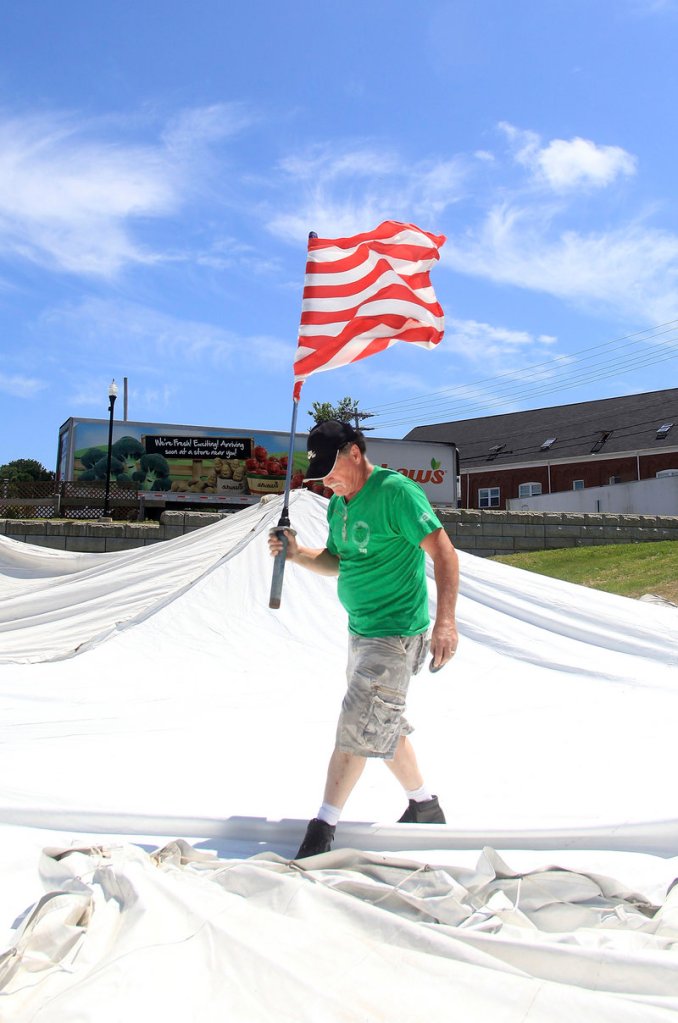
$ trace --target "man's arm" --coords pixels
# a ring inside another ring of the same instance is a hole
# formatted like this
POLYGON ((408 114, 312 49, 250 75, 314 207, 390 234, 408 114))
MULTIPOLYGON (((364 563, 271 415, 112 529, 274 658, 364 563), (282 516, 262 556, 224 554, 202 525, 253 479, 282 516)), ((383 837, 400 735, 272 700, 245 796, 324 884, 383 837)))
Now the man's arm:
POLYGON ((431 651, 434 667, 438 668, 451 659, 457 649, 458 639, 455 616, 455 612, 459 583, 459 570, 457 553, 444 529, 440 528, 425 537, 419 545, 433 560, 437 597, 437 610, 431 636, 431 651))
MULTIPOLYGON (((285 533, 288 539, 286 559, 318 574, 328 576, 337 576, 339 569, 339 558, 329 552, 327 548, 317 549, 303 547, 298 544, 294 532, 286 529, 285 533)), ((276 556, 282 548, 282 543, 275 530, 269 534, 269 548, 272 556, 276 556)))

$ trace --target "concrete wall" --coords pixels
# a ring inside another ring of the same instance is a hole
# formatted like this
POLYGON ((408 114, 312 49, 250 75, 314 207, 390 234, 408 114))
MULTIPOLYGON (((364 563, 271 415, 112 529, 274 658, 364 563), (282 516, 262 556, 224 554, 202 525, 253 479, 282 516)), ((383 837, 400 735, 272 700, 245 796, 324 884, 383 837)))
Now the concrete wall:
POLYGON ((666 478, 643 480, 589 488, 577 491, 572 490, 521 499, 515 498, 507 501, 507 508, 512 511, 552 511, 603 512, 648 515, 678 515, 678 476, 666 478))
MULTIPOLYGON (((556 548, 667 540, 678 540, 678 516, 535 512, 521 512, 458 509, 437 512, 457 549, 481 556, 556 548)), ((95 522, 56 522, 37 520, 0 520, 0 534, 32 544, 63 550, 100 553, 136 548, 174 538, 221 519, 225 513, 181 512, 164 512, 160 523, 128 524, 102 524, 95 522)))
POLYGON ((548 549, 669 540, 678 540, 678 516, 537 512, 523 512, 460 509, 447 512, 439 512, 439 516, 457 549, 482 556, 548 549))
POLYGON ((135 523, 101 523, 93 520, 85 521, 16 520, 0 518, 0 534, 26 543, 57 549, 77 552, 100 553, 133 549, 175 538, 193 530, 220 520, 226 513, 180 512, 163 512, 161 522, 135 523))

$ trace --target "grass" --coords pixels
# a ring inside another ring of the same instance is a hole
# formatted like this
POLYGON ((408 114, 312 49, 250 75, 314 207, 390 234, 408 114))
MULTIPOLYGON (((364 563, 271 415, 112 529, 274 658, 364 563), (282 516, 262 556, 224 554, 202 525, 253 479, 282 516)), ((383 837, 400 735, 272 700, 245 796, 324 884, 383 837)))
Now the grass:
POLYGON ((633 598, 652 593, 678 604, 678 540, 539 551, 494 557, 496 561, 543 575, 633 598))

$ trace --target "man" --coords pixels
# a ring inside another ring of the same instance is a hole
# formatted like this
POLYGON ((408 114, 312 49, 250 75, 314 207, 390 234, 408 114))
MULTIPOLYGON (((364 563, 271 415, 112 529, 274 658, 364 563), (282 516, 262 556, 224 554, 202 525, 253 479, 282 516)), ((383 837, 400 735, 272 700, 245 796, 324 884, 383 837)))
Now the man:
MULTIPOLYGON (((311 819, 296 858, 302 858, 330 850, 336 826, 345 803, 363 771, 367 757, 382 758, 408 794, 408 807, 399 822, 446 823, 438 799, 425 785, 408 734, 413 730, 403 715, 410 676, 419 672, 430 646, 432 671, 441 668, 455 654, 458 638, 454 615, 458 584, 458 555, 420 487, 401 473, 373 466, 367 459, 364 435, 347 423, 326 420, 309 432, 307 480, 320 480, 333 492, 328 509, 329 535, 324 549, 301 547, 293 531, 287 530, 287 560, 320 574, 338 576, 338 595, 349 616, 349 652, 346 691, 337 728, 335 747, 329 763, 323 801, 316 818, 311 819), (428 595, 425 568, 425 553, 433 560, 438 609, 429 642, 428 595)), ((281 538, 273 530, 268 541, 273 557, 281 550, 281 538)))

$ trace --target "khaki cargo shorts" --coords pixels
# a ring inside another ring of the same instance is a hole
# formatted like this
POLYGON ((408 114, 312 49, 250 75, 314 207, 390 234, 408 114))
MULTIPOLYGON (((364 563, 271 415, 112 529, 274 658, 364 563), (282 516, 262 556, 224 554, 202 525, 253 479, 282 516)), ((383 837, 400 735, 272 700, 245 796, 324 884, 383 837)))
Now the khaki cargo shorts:
POLYGON ((347 687, 337 728, 336 747, 339 751, 370 757, 392 759, 401 735, 408 735, 413 729, 404 717, 406 698, 411 675, 419 673, 429 648, 428 633, 422 633, 414 636, 364 637, 350 634, 347 673, 347 687))

